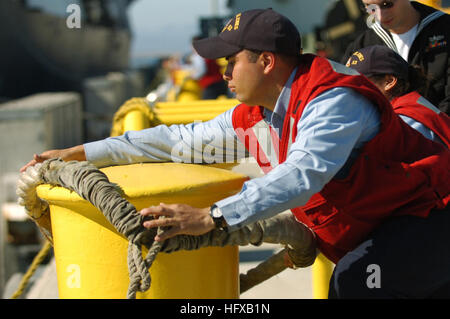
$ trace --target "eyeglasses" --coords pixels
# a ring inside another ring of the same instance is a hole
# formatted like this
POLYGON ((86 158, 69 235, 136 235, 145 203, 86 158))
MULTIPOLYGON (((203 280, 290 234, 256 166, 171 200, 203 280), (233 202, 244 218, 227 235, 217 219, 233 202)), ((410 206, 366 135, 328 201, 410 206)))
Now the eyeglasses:
POLYGON ((394 6, 394 2, 392 1, 384 1, 378 6, 382 9, 389 9, 393 7, 394 6))
POLYGON ((383 1, 382 3, 378 4, 363 4, 363 8, 361 8, 365 11, 371 10, 373 8, 370 8, 374 5, 378 6, 381 9, 389 9, 393 7, 395 3, 392 1, 383 1))

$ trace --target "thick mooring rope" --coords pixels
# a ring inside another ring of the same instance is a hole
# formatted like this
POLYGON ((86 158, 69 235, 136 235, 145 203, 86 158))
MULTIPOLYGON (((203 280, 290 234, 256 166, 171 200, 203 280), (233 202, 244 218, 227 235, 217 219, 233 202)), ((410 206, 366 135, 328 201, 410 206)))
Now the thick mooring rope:
POLYGON ((161 251, 170 252, 181 250, 191 250, 211 246, 216 246, 221 247, 231 245, 237 245, 242 246, 249 245, 258 246, 264 243, 280 244, 285 247, 276 254, 272 256, 244 274, 240 274, 240 294, 277 274, 287 268, 300 268, 307 267, 313 264, 317 254, 315 237, 312 231, 305 225, 297 221, 291 212, 284 212, 273 217, 250 224, 230 233, 217 229, 203 235, 197 236, 191 236, 181 235, 177 236, 173 239, 166 240, 163 244, 161 251))
MULTIPOLYGON (((150 246, 149 253, 144 261, 141 252, 141 246, 148 239, 143 238, 153 238, 156 234, 155 230, 147 230, 142 225, 144 217, 139 214, 134 206, 122 197, 123 193, 117 185, 110 183, 106 175, 90 163, 77 161, 65 162, 60 159, 50 159, 39 165, 28 168, 23 179, 33 176, 34 181, 33 185, 46 184, 61 186, 71 190, 90 202, 101 211, 112 225, 129 240, 128 257, 128 266, 130 278, 130 282, 126 298, 135 298, 137 291, 145 292, 150 288, 151 278, 148 270, 160 248, 158 243, 154 243, 155 247, 150 246)), ((22 192, 28 195, 28 199, 36 201, 25 206, 33 208, 37 206, 36 202, 43 202, 37 196, 33 195, 33 191, 28 190, 22 192)), ((39 214, 36 223, 42 228, 38 221, 43 217, 39 214)), ((43 233, 49 233, 49 230, 44 230, 43 233)))
POLYGON ((178 235, 161 243, 153 241, 156 233, 163 231, 154 229, 148 230, 142 226, 145 217, 139 214, 134 206, 122 197, 123 192, 118 185, 110 183, 106 175, 90 163, 77 161, 65 162, 60 159, 51 159, 27 169, 22 175, 18 185, 19 202, 24 205, 28 213, 38 225, 41 230, 51 238, 51 229, 47 203, 37 197, 35 188, 40 184, 50 184, 64 187, 73 191, 90 202, 103 213, 109 222, 122 234, 129 240, 128 253, 127 259, 130 281, 126 298, 135 299, 137 291, 144 292, 150 288, 151 282, 149 270, 157 254, 161 251, 169 253, 180 250, 192 250, 209 246, 246 245, 250 244, 257 246, 263 243, 275 243, 284 245, 285 249, 246 274, 240 276, 242 292, 267 279, 288 267, 307 267, 314 262, 316 255, 316 248, 314 235, 306 226, 296 221, 293 215, 287 212, 265 220, 259 221, 233 232, 217 229, 200 236, 178 235), (142 257, 141 249, 142 245, 146 246, 149 250, 145 258, 142 257), (37 211, 44 208, 43 212, 37 211))

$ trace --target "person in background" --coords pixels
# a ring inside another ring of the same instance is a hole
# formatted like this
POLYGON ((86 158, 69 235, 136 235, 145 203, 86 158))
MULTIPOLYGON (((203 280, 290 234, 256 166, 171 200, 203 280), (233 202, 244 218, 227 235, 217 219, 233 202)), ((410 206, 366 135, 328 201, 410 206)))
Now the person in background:
POLYGON ((421 95, 427 91, 428 83, 427 79, 419 67, 409 65, 401 56, 385 46, 376 45, 363 48, 353 53, 347 61, 346 66, 350 67, 369 78, 390 101, 395 112, 407 123, 428 138, 443 144, 450 149, 450 117, 435 106, 421 95))
POLYGON ((373 23, 368 23, 369 28, 365 31, 352 43, 348 47, 341 61, 344 65, 351 54, 361 48, 373 45, 383 45, 398 53, 410 64, 420 66, 431 81, 430 88, 425 97, 442 111, 450 116, 450 27, 450 15, 415 1, 403 0, 361 0, 366 10, 375 14, 375 19, 373 23))
POLYGON ((154 240, 163 241, 180 234, 199 235, 221 228, 231 232, 257 221, 267 219, 290 209, 299 223, 299 231, 314 237, 313 244, 329 259, 336 264, 330 283, 330 298, 401 298, 450 297, 450 212, 448 206, 450 198, 450 151, 440 144, 426 138, 401 120, 394 112, 388 100, 367 78, 341 64, 310 54, 301 54, 301 36, 292 21, 271 9, 255 9, 239 13, 229 21, 218 36, 196 41, 192 44, 200 55, 211 60, 226 56, 228 63, 224 76, 230 89, 241 103, 210 121, 192 123, 188 125, 163 125, 61 150, 51 150, 35 156, 22 170, 48 158, 59 157, 65 160, 87 160, 98 167, 143 162, 177 161, 185 163, 223 161, 224 154, 233 161, 251 153, 266 175, 245 182, 240 192, 216 202, 210 207, 194 207, 184 204, 165 204, 144 208, 140 212, 143 216, 166 217, 143 221, 146 228, 166 227, 154 240), (367 284, 374 265, 381 271, 379 282, 367 284))
MULTIPOLYGON (((189 71, 190 77, 198 82, 202 90, 202 99, 215 99, 220 96, 228 97, 228 89, 226 83, 223 78, 220 67, 215 59, 206 59, 202 57, 193 49, 190 55, 186 59, 186 64, 181 65, 181 69, 189 71)), ((194 41, 202 38, 199 36, 195 36, 192 41, 194 41)))

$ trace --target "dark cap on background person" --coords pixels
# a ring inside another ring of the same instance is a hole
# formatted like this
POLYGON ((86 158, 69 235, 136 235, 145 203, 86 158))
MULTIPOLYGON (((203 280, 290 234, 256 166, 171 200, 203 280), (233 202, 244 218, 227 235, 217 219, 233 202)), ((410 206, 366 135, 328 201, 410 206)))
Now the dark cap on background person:
POLYGON ((219 35, 214 37, 194 41, 193 45, 198 54, 205 58, 212 59, 216 59, 233 55, 244 49, 262 51, 267 51, 294 56, 300 55, 301 49, 301 37, 295 25, 286 17, 269 8, 270 9, 259 9, 249 10, 238 14, 227 23, 219 35))
POLYGON ((380 45, 376 45, 374 46, 365 47, 354 52, 347 61, 346 66, 354 69, 365 76, 391 74, 399 78, 406 80, 408 79, 409 65, 401 56, 388 47, 380 45))

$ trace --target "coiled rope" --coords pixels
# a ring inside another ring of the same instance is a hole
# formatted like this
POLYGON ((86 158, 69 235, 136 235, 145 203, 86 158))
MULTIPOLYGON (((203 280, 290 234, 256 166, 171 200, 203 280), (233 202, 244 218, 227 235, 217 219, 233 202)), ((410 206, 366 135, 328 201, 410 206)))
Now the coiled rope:
POLYGON ((240 275, 241 287, 241 293, 288 267, 307 267, 313 263, 317 254, 314 234, 304 225, 296 221, 293 215, 287 212, 265 220, 259 221, 230 233, 224 230, 217 229, 200 236, 179 235, 162 242, 155 242, 154 238, 157 232, 161 232, 165 229, 147 229, 142 226, 145 217, 139 214, 134 206, 122 197, 123 192, 118 185, 110 183, 106 175, 90 163, 74 161, 65 162, 60 159, 52 159, 28 168, 21 176, 18 186, 19 203, 25 206, 27 212, 37 224, 43 233, 51 240, 51 224, 48 204, 37 196, 36 187, 40 184, 47 184, 61 186, 73 191, 99 209, 114 227, 129 240, 127 261, 130 280, 126 298, 135 299, 137 291, 144 292, 151 287, 151 278, 149 270, 157 254, 161 251, 169 253, 180 250, 192 250, 209 246, 246 245, 251 244, 259 247, 263 242, 281 244, 285 246, 283 250, 244 275, 240 275), (144 259, 141 252, 142 244, 149 249, 144 259))
POLYGON ((144 217, 139 214, 134 206, 122 197, 123 193, 118 185, 110 183, 106 175, 90 163, 77 161, 65 162, 60 159, 51 159, 27 169, 18 185, 18 195, 24 200, 19 203, 24 203, 27 210, 44 233, 50 236, 52 230, 47 228, 49 223, 40 223, 49 218, 48 207, 36 194, 36 186, 40 184, 47 184, 61 186, 71 190, 90 202, 101 211, 112 225, 129 240, 128 253, 128 266, 130 281, 126 298, 135 299, 137 291, 145 292, 150 288, 151 278, 148 269, 162 246, 157 242, 153 242, 145 259, 141 255, 141 245, 156 235, 156 231, 145 229, 142 225, 144 217), (22 187, 31 179, 32 188, 22 187), (38 207, 45 208, 44 212, 40 214, 36 213, 38 207))

